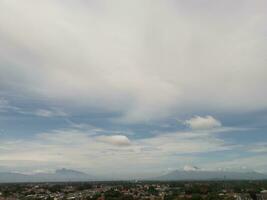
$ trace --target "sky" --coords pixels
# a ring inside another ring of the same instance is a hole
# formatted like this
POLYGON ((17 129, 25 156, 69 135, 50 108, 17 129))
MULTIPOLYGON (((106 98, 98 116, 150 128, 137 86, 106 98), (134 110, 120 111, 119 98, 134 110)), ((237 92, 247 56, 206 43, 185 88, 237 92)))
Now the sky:
POLYGON ((252 170, 267 173, 267 94, 266 90, 267 74, 267 2, 263 0, 215 0, 134 0, 74 0, 49 0, 41 1, 1 0, 0 5, 0 171, 13 171, 25 173, 48 172, 62 167, 84 171, 90 174, 108 177, 150 177, 178 169, 191 169, 193 165, 204 170, 252 170))

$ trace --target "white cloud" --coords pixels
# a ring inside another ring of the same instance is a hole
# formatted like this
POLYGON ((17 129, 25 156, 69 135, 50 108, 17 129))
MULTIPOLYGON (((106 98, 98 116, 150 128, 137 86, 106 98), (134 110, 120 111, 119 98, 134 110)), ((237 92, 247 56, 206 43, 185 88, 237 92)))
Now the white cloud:
POLYGON ((267 159, 266 155, 258 154, 260 155, 254 155, 243 157, 241 157, 237 156, 231 159, 226 159, 222 161, 218 162, 213 162, 213 163, 209 161, 205 163, 203 163, 203 166, 206 166, 208 170, 209 169, 213 168, 214 169, 218 168, 217 169, 221 168, 231 170, 231 171, 236 170, 240 171, 240 169, 250 169, 250 171, 253 170, 264 172, 266 173, 267 171, 267 159))
POLYGON ((183 169, 185 171, 197 171, 201 169, 195 166, 187 165, 185 165, 183 169))
POLYGON ((44 117, 64 117, 68 116, 68 114, 60 110, 56 109, 49 110, 47 109, 39 109, 33 112, 33 114, 37 116, 44 117))
POLYGON ((185 121, 185 124, 191 128, 191 129, 196 130, 205 130, 209 129, 218 128, 222 126, 221 122, 216 119, 213 117, 208 115, 208 116, 203 117, 199 116, 196 116, 190 119, 185 121))
POLYGON ((6 109, 9 105, 8 101, 5 99, 0 98, 0 112, 2 112, 6 110, 6 109))
POLYGON ((68 1, 46 0, 41 3, 31 0, 24 2, 17 0, 3 0, 0 4, 0 38, 2 42, 0 48, 0 87, 5 90, 24 94, 35 99, 41 99, 85 112, 93 108, 122 114, 120 120, 133 122, 164 118, 174 114, 204 109, 211 111, 217 110, 225 112, 239 111, 238 112, 258 110, 267 107, 267 95, 264 91, 267 76, 266 59, 266 36, 267 2, 262 0, 256 1, 243 0, 227 1, 217 4, 210 0, 204 6, 195 2, 173 1, 125 1, 117 0, 111 3, 107 1, 68 1))
POLYGON ((130 145, 131 143, 128 137, 123 135, 113 135, 111 136, 98 136, 97 139, 99 141, 108 143, 113 145, 126 146, 130 145))
POLYGON ((247 150, 254 153, 267 153, 267 142, 261 142, 259 143, 252 144, 250 145, 246 145, 245 150, 247 150))
POLYGON ((3 98, 0 97, 0 112, 6 112, 11 110, 14 111, 19 111, 20 109, 18 107, 10 105, 9 101, 7 99, 3 98))

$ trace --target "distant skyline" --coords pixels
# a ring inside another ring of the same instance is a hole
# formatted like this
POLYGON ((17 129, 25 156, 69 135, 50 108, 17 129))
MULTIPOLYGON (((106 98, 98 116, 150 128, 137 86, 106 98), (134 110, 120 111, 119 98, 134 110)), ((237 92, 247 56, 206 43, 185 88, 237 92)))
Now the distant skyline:
POLYGON ((1 0, 0 6, 0 171, 9 171, 25 173, 50 172, 60 168, 80 170, 92 175, 98 175, 112 177, 130 177, 151 176, 168 172, 177 169, 191 169, 195 167, 208 170, 252 170, 267 173, 267 17, 267 2, 263 0, 216 1, 212 0, 176 0, 133 0, 87 0, 65 1, 53 0, 37 1, 1 0))

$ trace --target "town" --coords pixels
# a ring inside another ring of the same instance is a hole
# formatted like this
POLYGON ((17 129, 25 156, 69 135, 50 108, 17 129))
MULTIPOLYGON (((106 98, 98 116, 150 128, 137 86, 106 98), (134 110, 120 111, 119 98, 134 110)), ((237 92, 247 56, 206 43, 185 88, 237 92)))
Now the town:
POLYGON ((187 181, 163 182, 143 181, 116 181, 112 182, 77 182, 55 183, 20 183, 0 184, 0 200, 70 200, 74 199, 81 200, 186 200, 263 200, 267 200, 267 181, 187 181))

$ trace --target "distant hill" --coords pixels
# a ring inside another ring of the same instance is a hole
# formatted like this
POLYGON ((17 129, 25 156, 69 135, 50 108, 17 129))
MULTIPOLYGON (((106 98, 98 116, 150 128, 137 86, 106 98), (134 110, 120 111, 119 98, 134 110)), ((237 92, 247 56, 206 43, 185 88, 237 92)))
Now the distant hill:
POLYGON ((168 180, 258 180, 267 179, 267 175, 265 174, 260 173, 252 171, 250 172, 243 172, 223 171, 213 171, 193 170, 189 171, 181 170, 177 170, 158 177, 153 178, 153 180, 163 180, 161 181, 168 180))
POLYGON ((6 172, 0 172, 0 182, 2 183, 15 182, 59 182, 78 181, 92 181, 97 179, 85 173, 79 171, 68 169, 62 168, 64 169, 59 169, 57 170, 53 173, 41 173, 29 175, 22 174, 18 173, 6 172))
MULTIPOLYGON (((161 176, 156 177, 149 180, 167 181, 174 180, 172 181, 178 180, 176 181, 183 180, 241 180, 260 180, 267 179, 267 175, 261 173, 250 171, 252 172, 242 171, 238 172, 224 171, 207 171, 201 170, 197 168, 192 168, 192 170, 176 170, 161 176)), ((106 180, 102 178, 101 179, 91 176, 83 172, 77 171, 76 170, 61 168, 63 169, 59 169, 52 173, 40 173, 29 175, 19 173, 7 172, 0 172, 0 183, 9 183, 30 182, 66 182, 85 181, 89 181, 106 180)))
POLYGON ((18 173, 6 172, 0 172, 0 183, 11 182, 25 182, 23 181, 28 179, 28 176, 23 174, 18 173))

